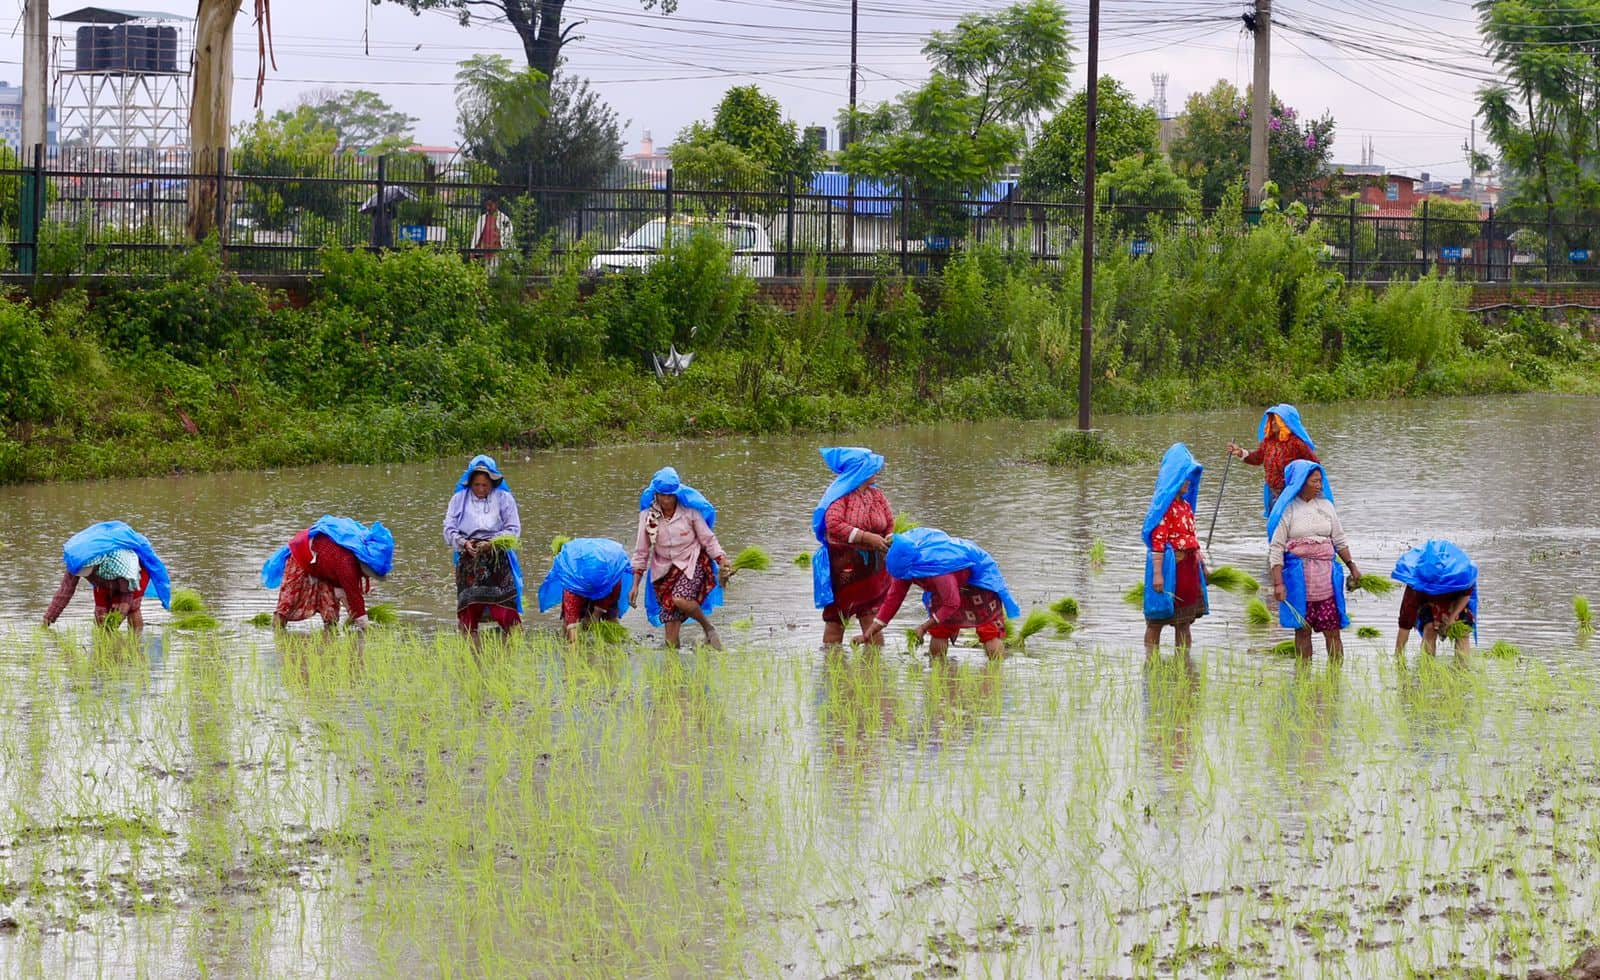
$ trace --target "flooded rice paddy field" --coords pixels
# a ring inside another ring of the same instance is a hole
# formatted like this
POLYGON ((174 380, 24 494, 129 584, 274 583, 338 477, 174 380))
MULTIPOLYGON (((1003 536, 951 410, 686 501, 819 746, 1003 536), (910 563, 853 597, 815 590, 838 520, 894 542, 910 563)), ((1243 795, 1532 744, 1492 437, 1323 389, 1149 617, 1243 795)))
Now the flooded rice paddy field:
MULTIPOLYGON (((449 633, 453 596, 439 522, 459 465, 311 470, 0 490, 9 571, 0 595, 0 974, 22 976, 444 976, 1507 975, 1571 961, 1600 928, 1600 671, 1572 619, 1571 596, 1597 590, 1600 501, 1587 448, 1600 430, 1600 402, 1518 398, 1317 408, 1308 413, 1363 571, 1384 573, 1403 549, 1433 535, 1456 539, 1482 566, 1482 640, 1516 643, 1520 657, 1391 655, 1396 597, 1354 599, 1354 623, 1382 628, 1379 640, 1349 639, 1344 661, 1299 663, 1265 653, 1281 632, 1244 626, 1242 597, 1217 594, 1190 659, 1143 660, 1138 611, 1119 598, 1142 574, 1137 533, 1154 467, 1058 472, 1014 463, 1042 428, 996 425, 854 435, 890 457, 882 483, 899 511, 976 539, 995 554, 1025 608, 1072 594, 1084 609, 1072 635, 1041 634, 999 664, 968 648, 935 666, 893 643, 879 655, 819 653, 807 571, 788 562, 810 547, 809 510, 825 481, 813 439, 730 441, 501 459, 522 508, 529 557, 552 534, 629 536, 638 486, 669 462, 718 503, 724 543, 770 550, 775 568, 736 580, 723 620, 731 651, 666 653, 637 619, 633 646, 563 648, 547 630, 475 655, 449 633), (403 608, 405 625, 357 643, 241 626, 272 599, 254 583, 261 559, 289 535, 327 511, 384 520, 398 538, 397 570, 376 596, 403 608), (225 628, 205 635, 166 629, 159 611, 141 643, 92 633, 84 595, 49 635, 33 626, 57 579, 59 543, 84 523, 115 515, 148 533, 182 585, 200 590, 225 628), (1086 555, 1097 537, 1108 553, 1097 571, 1086 555)), ((1155 447, 1183 438, 1209 465, 1200 516, 1208 521, 1226 440, 1253 435, 1254 413, 1110 421, 1110 427, 1155 447)), ((1212 557, 1265 578, 1258 470, 1231 468, 1212 557)))

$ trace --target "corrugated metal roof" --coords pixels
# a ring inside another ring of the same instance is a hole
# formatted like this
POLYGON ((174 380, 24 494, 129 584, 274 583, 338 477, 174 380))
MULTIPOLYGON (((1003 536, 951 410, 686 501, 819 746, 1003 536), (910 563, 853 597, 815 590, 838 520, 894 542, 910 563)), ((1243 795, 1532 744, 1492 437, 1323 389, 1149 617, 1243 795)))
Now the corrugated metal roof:
POLYGON ((56 21, 62 22, 92 24, 120 24, 136 20, 179 21, 191 21, 195 18, 184 15, 162 11, 133 10, 98 7, 86 7, 54 17, 56 21))

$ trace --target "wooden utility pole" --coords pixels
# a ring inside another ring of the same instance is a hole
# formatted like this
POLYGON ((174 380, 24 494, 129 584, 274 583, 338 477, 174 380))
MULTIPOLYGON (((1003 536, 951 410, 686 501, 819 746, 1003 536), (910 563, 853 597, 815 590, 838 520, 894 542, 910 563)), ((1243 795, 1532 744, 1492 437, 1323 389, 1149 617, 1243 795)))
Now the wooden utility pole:
POLYGON ((1258 206, 1262 203, 1264 185, 1268 177, 1269 160, 1268 145, 1271 94, 1270 75, 1270 36, 1271 0, 1256 0, 1253 24, 1254 44, 1254 64, 1252 88, 1253 109, 1252 114, 1249 178, 1248 188, 1250 205, 1258 206))
POLYGON ((1078 428, 1085 431, 1091 428, 1091 387, 1092 374, 1094 239, 1097 118, 1099 0, 1089 0, 1086 106, 1085 161, 1083 186, 1082 293, 1078 398, 1078 428))
POLYGON ((33 160, 33 147, 47 144, 47 119, 48 85, 47 79, 49 6, 47 0, 27 0, 24 12, 23 61, 23 100, 21 126, 20 157, 27 162, 33 160))

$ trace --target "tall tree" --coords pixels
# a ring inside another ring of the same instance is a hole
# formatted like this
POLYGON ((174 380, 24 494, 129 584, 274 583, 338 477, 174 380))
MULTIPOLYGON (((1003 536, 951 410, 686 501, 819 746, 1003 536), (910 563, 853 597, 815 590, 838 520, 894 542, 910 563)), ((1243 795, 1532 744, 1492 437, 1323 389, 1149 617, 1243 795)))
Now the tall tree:
POLYGON ((289 117, 304 114, 308 122, 317 128, 329 130, 337 136, 337 152, 362 151, 380 153, 404 149, 414 141, 411 131, 418 119, 396 109, 375 92, 363 89, 337 90, 326 88, 302 95, 294 111, 280 110, 273 119, 285 123, 289 117))
POLYGON ((701 169, 713 160, 738 161, 741 169, 753 169, 754 188, 771 192, 781 191, 789 175, 808 177, 821 157, 815 146, 804 141, 795 123, 784 118, 781 104, 754 85, 730 88, 720 101, 711 121, 693 123, 680 133, 672 149, 675 172, 683 172, 682 161, 691 160, 693 169, 701 169), (738 151, 738 159, 720 149, 719 145, 738 151))
MULTIPOLYGON (((195 27, 195 47, 190 105, 189 143, 192 171, 202 178, 189 181, 189 212, 186 230, 197 241, 216 231, 217 181, 203 178, 217 172, 219 153, 228 148, 233 70, 233 33, 242 0, 198 0, 195 27)), ((259 52, 255 105, 260 105, 267 64, 272 59, 270 0, 253 0, 259 52)))
MULTIPOLYGON (((572 31, 582 21, 563 26, 565 0, 391 0, 418 14, 424 11, 440 10, 455 14, 463 26, 479 23, 507 23, 515 30, 522 44, 528 68, 540 73, 547 86, 555 77, 562 60, 562 49, 572 38, 572 31)), ((677 0, 638 0, 643 8, 669 14, 676 10, 677 0)))
POLYGON ((1502 0, 1477 3, 1481 31, 1490 56, 1505 80, 1485 87, 1478 96, 1489 139, 1497 146, 1516 187, 1513 202, 1560 209, 1567 220, 1590 220, 1600 208, 1600 59, 1600 4, 1583 0, 1502 0))
MULTIPOLYGON (((1250 135, 1249 94, 1221 79, 1208 91, 1191 95, 1177 121, 1178 134, 1170 150, 1174 168, 1196 186, 1206 207, 1218 205, 1230 189, 1244 181, 1248 172, 1250 135)), ((1283 200, 1297 200, 1308 196, 1316 179, 1327 175, 1335 125, 1328 114, 1316 119, 1305 119, 1273 96, 1269 121, 1269 178, 1277 185, 1283 200)))
POLYGON ((243 189, 243 200, 251 218, 264 228, 276 230, 291 226, 299 213, 312 213, 329 220, 348 214, 353 203, 344 185, 321 179, 327 175, 326 165, 338 150, 338 134, 321 124, 302 107, 294 113, 280 111, 269 119, 258 113, 253 122, 238 127, 233 135, 232 170, 258 177, 286 178, 281 180, 248 182, 243 189))
MULTIPOLYGON (((1057 114, 1044 124, 1022 162, 1021 181, 1028 195, 1071 197, 1080 193, 1083 173, 1087 109, 1086 91, 1075 94, 1057 114)), ((1103 174, 1109 172, 1115 163, 1126 158, 1140 156, 1152 159, 1159 156, 1159 120, 1154 109, 1139 104, 1131 92, 1114 78, 1102 76, 1099 82, 1097 110, 1096 172, 1103 174)))
MULTIPOLYGON (((977 190, 1015 162, 1026 141, 1025 125, 1055 107, 1065 89, 1072 51, 1064 10, 1052 0, 1028 0, 997 12, 966 15, 952 32, 935 32, 924 49, 935 65, 929 82, 891 103, 882 103, 845 117, 844 124, 854 126, 859 139, 842 153, 841 163, 853 173, 885 179, 922 200, 977 190)), ((941 218, 925 205, 924 214, 938 223, 941 218)))

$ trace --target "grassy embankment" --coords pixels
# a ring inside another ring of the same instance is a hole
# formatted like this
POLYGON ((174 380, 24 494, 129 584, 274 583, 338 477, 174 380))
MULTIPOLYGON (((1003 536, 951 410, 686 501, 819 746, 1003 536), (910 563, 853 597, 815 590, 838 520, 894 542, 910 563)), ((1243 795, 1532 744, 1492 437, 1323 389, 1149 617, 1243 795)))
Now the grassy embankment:
MULTIPOLYGON (((830 304, 817 281, 793 314, 756 301, 754 283, 730 275, 719 244, 691 239, 644 275, 608 279, 588 298, 579 297, 580 260, 533 298, 450 255, 412 249, 383 256, 329 253, 326 274, 308 307, 290 309, 267 291, 226 276, 206 250, 195 251, 176 275, 124 282, 91 301, 80 292, 0 303, 0 483, 335 462, 404 461, 500 446, 532 448, 744 432, 822 431, 949 419, 1071 417, 1076 411, 1078 263, 1048 270, 994 248, 957 255, 937 279, 912 283, 887 270, 860 301, 830 304), (646 367, 647 353, 675 345, 698 356, 685 376, 661 382, 646 367)), ((1466 312, 1467 287, 1438 279, 1394 286, 1378 295, 1351 287, 1318 260, 1321 237, 1272 217, 1248 234, 1219 218, 1186 237, 1161 237, 1151 257, 1112 248, 1098 271, 1094 409, 1098 413, 1149 413, 1260 404, 1533 391, 1600 393, 1600 358, 1571 326, 1522 312, 1490 324, 1466 312)))

